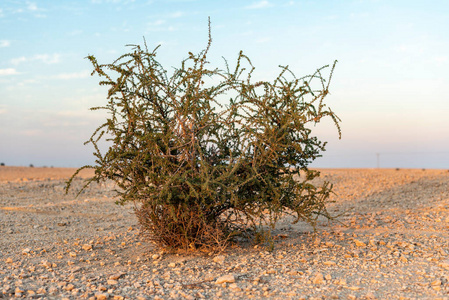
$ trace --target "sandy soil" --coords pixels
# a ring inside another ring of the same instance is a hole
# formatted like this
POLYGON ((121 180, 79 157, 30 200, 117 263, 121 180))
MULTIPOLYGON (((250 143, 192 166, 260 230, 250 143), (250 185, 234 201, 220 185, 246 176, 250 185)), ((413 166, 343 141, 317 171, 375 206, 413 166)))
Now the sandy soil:
MULTIPOLYGON (((275 230, 275 249, 271 253, 261 246, 237 245, 221 253, 177 255, 161 251, 140 236, 131 205, 122 206, 116 205, 112 185, 92 186, 75 199, 75 193, 82 185, 82 179, 74 181, 74 187, 68 195, 64 195, 64 184, 75 169, 0 167, 0 298, 71 299, 335 299, 449 299, 449 172, 445 170, 345 170, 322 170, 322 178, 334 183, 337 194, 328 208, 335 213, 344 213, 336 223, 321 222, 316 233, 305 223, 292 225, 285 220, 275 230)), ((80 175, 85 178, 93 174, 88 171, 80 175)))

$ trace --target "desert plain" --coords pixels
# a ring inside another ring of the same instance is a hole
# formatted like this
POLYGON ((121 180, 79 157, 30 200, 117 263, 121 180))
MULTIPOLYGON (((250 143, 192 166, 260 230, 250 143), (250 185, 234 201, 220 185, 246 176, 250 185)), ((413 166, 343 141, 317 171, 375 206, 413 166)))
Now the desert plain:
POLYGON ((158 248, 140 234, 132 203, 122 206, 115 204, 114 186, 110 183, 95 184, 75 198, 85 179, 92 175, 93 171, 82 172, 67 196, 64 192, 65 183, 75 170, 67 168, 37 168, 0 166, 0 298, 55 299, 449 299, 449 170, 395 169, 322 169, 320 180, 327 180, 334 184, 335 195, 328 207, 329 211, 339 216, 334 222, 320 221, 316 231, 303 221, 293 225, 288 218, 282 220, 274 230, 274 250, 247 242, 236 243, 224 251, 175 253, 158 248))

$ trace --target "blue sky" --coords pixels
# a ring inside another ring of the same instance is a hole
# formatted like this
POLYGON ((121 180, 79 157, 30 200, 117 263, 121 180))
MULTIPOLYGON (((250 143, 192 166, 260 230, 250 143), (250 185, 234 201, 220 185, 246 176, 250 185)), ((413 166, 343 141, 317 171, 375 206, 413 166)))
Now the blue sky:
POLYGON ((314 128, 320 139, 329 141, 324 157, 315 162, 315 167, 377 167, 377 152, 380 167, 423 168, 449 168, 449 97, 446 89, 449 85, 449 1, 319 0, 222 1, 188 0, 150 1, 129 0, 37 1, 1 0, 0 7, 0 161, 8 165, 65 166, 74 167, 93 162, 92 147, 82 145, 97 126, 101 124, 105 115, 87 109, 105 103, 106 90, 98 85, 98 77, 90 77, 91 65, 85 57, 92 54, 102 63, 109 63, 128 50, 126 44, 143 44, 143 36, 151 48, 160 44, 158 59, 166 68, 179 66, 189 51, 196 53, 204 49, 207 42, 207 17, 211 17, 213 42, 209 58, 212 66, 223 67, 222 55, 232 63, 241 49, 250 57, 255 68, 255 79, 273 80, 279 72, 278 65, 288 65, 299 76, 313 73, 315 69, 338 60, 327 103, 342 119, 342 139, 338 141, 338 134, 329 121, 314 128))

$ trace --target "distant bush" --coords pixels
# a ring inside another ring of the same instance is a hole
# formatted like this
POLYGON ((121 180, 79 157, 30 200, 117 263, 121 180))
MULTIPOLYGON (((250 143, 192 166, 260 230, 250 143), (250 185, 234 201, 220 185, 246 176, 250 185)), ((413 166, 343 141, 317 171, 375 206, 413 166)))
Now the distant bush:
POLYGON ((1 162, 3 163, 0 163, 0 166, 5 166, 5 163, 1 162))
POLYGON ((272 82, 261 81, 253 83, 250 79, 254 69, 248 57, 240 52, 234 70, 225 62, 226 70, 207 68, 206 56, 211 45, 210 28, 207 48, 195 56, 192 52, 170 76, 155 58, 157 48, 150 52, 146 46, 131 45, 132 51, 121 56, 111 64, 99 64, 94 56, 87 56, 94 68, 92 75, 96 73, 103 79, 99 84, 109 86, 108 102, 105 106, 91 108, 106 110, 109 114, 106 122, 95 131, 89 141, 95 148, 96 165, 80 167, 67 183, 66 192, 79 171, 85 168, 95 168, 95 176, 87 181, 84 187, 93 182, 112 180, 117 184, 121 204, 131 201, 137 204, 135 211, 142 228, 158 245, 176 248, 223 247, 234 236, 249 228, 257 229, 262 224, 274 225, 284 213, 295 215, 296 221, 304 220, 314 225, 319 215, 331 218, 325 207, 333 186, 326 181, 319 188, 310 182, 320 173, 309 169, 308 165, 324 151, 325 144, 312 135, 310 128, 324 117, 331 117, 340 132, 338 117, 323 103, 335 65, 330 70, 327 81, 321 74, 328 66, 319 69, 312 75, 296 78, 288 67, 282 67, 279 76, 272 82), (100 153, 98 142, 102 139, 113 143, 104 155, 100 153), (318 89, 311 89, 314 83, 319 83, 318 89))
POLYGON ((34 165, 32 164, 29 165, 30 168, 34 168, 34 165))

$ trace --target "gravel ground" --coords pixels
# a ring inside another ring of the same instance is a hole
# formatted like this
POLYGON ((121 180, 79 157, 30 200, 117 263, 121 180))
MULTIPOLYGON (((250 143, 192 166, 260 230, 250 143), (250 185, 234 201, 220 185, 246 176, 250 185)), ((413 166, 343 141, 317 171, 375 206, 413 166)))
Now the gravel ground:
MULTIPOLYGON (((64 195, 64 182, 73 173, 74 169, 0 167, 0 298, 65 299, 319 299, 449 299, 449 172, 445 170, 406 170, 362 169, 322 170, 322 177, 334 183, 337 194, 329 206, 330 211, 342 214, 338 222, 321 222, 316 233, 305 223, 292 225, 286 220, 280 223, 274 232, 276 248, 271 252, 263 247, 247 244, 236 245, 221 253, 176 254, 163 252, 140 236, 132 205, 116 206, 111 185, 92 186, 75 200, 75 191, 83 185, 81 179, 75 181, 75 187, 69 195, 64 195)), ((93 173, 83 172, 80 177, 88 177, 93 173)))

